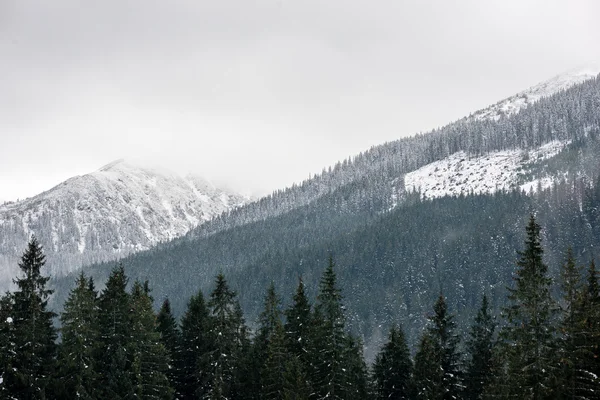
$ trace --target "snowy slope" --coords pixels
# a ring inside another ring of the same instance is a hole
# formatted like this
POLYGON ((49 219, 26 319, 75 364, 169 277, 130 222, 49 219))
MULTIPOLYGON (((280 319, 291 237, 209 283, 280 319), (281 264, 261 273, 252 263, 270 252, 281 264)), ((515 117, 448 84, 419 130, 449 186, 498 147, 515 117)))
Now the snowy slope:
POLYGON ((545 177, 524 181, 523 177, 527 171, 524 168, 524 164, 549 158, 559 153, 568 142, 553 141, 533 150, 510 150, 494 152, 480 157, 469 158, 464 151, 458 152, 442 160, 434 162, 405 175, 404 180, 405 189, 409 192, 416 191, 420 192, 423 198, 431 199, 446 196, 457 196, 463 194, 490 194, 500 190, 520 189, 525 191, 536 190, 539 182, 543 187, 547 187, 552 183, 552 179, 545 177))
POLYGON ((0 268, 3 260, 12 259, 22 251, 29 236, 34 233, 40 240, 53 264, 53 273, 62 273, 92 261, 109 260, 131 252, 147 249, 156 244, 184 235, 191 229, 214 216, 246 203, 248 198, 217 187, 197 176, 182 177, 170 172, 136 166, 121 160, 107 165, 92 173, 72 178, 41 194, 19 202, 0 205, 0 268))
POLYGON ((600 66, 589 66, 587 67, 575 69, 557 76, 549 80, 536 85, 515 95, 501 101, 489 107, 476 112, 469 117, 476 120, 487 119, 492 119, 497 120, 502 116, 508 116, 516 113, 527 106, 536 102, 542 98, 550 96, 562 90, 564 90, 588 80, 593 79, 600 74, 600 66))

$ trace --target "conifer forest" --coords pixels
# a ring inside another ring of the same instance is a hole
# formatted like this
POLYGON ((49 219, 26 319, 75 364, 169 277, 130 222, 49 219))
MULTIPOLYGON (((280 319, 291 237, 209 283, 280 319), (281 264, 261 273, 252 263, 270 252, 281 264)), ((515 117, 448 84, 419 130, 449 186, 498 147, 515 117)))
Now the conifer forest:
POLYGON ((114 267, 102 290, 97 290, 93 279, 80 272, 60 313, 52 312, 47 303, 53 292, 46 286, 50 278, 42 274, 46 256, 34 236, 19 261, 20 274, 14 278, 16 289, 0 298, 0 399, 511 399, 600 399, 600 284, 594 260, 583 267, 567 247, 558 277, 553 280, 545 263, 541 229, 532 214, 525 228, 525 241, 516 255, 512 282, 507 282, 505 305, 496 316, 485 293, 476 314, 462 317, 470 323, 468 329, 458 329, 455 314, 441 291, 427 316, 428 322, 412 350, 406 340, 404 325, 394 324, 372 362, 365 361, 362 339, 348 329, 344 298, 337 281, 335 260, 330 256, 320 279, 315 298, 309 296, 301 276, 286 308, 273 283, 264 289, 263 307, 254 330, 248 325, 236 294, 223 274, 215 276, 211 293, 198 292, 187 301, 187 308, 179 320, 174 317, 169 299, 165 299, 157 313, 153 307, 152 287, 149 282, 130 282, 122 265, 114 267))

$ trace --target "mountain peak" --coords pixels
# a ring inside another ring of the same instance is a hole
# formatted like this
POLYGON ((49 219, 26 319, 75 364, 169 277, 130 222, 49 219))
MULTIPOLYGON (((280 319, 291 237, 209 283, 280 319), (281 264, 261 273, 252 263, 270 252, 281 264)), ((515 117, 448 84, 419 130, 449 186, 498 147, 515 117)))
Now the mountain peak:
POLYGON ((509 116, 514 114, 543 98, 551 96, 561 91, 595 78, 600 74, 600 66, 593 65, 583 67, 579 67, 565 72, 533 86, 527 89, 484 109, 478 111, 471 115, 469 119, 481 120, 488 119, 498 120, 501 116, 509 116))

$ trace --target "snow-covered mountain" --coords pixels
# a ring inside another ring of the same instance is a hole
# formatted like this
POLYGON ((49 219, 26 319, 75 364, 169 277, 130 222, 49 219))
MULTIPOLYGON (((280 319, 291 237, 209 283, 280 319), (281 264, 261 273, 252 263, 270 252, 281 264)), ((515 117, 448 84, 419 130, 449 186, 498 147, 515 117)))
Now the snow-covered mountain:
POLYGON ((538 101, 543 98, 548 97, 562 90, 564 90, 586 81, 594 78, 600 74, 600 66, 586 66, 563 73, 503 100, 491 106, 473 113, 469 118, 480 120, 483 119, 490 119, 497 120, 502 116, 509 116, 518 112, 522 109, 538 101))
POLYGON ((246 203, 250 199, 225 189, 218 188, 200 177, 191 175, 183 177, 171 172, 152 168, 140 167, 119 159, 90 174, 74 177, 43 193, 22 201, 0 205, 0 269, 5 272, 16 269, 15 258, 22 252, 30 235, 35 234, 43 245, 48 256, 53 274, 61 274, 91 262, 109 260, 137 251, 147 249, 160 242, 164 242, 186 234, 191 229, 217 215, 246 203))

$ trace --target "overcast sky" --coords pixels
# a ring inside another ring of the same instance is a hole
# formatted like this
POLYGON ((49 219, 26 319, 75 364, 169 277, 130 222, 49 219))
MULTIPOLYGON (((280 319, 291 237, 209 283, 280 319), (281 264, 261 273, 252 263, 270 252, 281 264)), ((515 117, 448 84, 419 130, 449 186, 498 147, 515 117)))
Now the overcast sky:
POLYGON ((441 126, 564 71, 600 62, 600 1, 504 0, 500 1, 300 0, 109 0, 0 0, 0 199, 9 200, 34 195, 74 175, 88 173, 117 158, 149 162, 178 171, 193 171, 217 182, 225 182, 237 189, 260 194, 295 183, 335 162, 380 143, 441 126))

